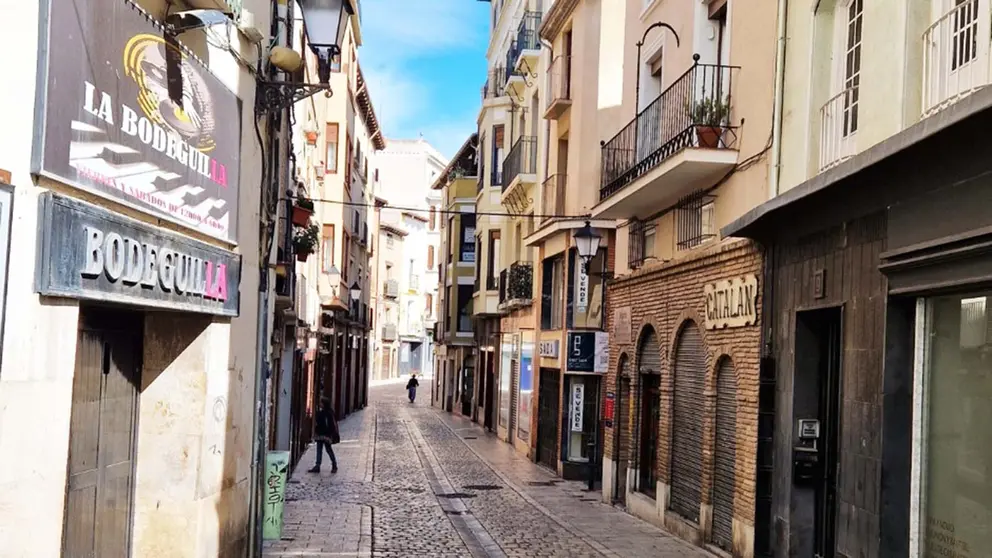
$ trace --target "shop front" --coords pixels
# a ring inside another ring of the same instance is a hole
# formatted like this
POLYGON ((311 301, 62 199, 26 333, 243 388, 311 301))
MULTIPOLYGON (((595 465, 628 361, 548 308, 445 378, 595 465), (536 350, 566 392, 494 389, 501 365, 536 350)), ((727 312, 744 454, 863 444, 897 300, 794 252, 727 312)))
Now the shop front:
POLYGON ((608 370, 609 356, 609 334, 598 331, 569 331, 566 336, 565 371, 562 388, 563 400, 566 404, 566 414, 563 418, 561 431, 561 473, 563 478, 571 480, 588 480, 592 474, 597 477, 603 424, 600 419, 601 390, 602 378, 608 370))
POLYGON ((226 427, 229 401, 251 396, 250 385, 238 385, 227 368, 232 318, 239 314, 241 259, 239 255, 86 203, 50 192, 41 195, 39 220, 42 231, 34 289, 51 305, 57 298, 78 300, 78 326, 75 333, 75 365, 68 435, 68 454, 64 526, 64 549, 87 548, 92 537, 104 537, 123 553, 130 543, 122 534, 133 532, 135 545, 154 545, 154 535, 141 528, 162 513, 180 515, 197 501, 174 491, 157 479, 175 479, 174 459, 183 448, 200 456, 199 480, 188 479, 205 492, 219 491, 224 472, 223 452, 237 448, 226 427), (109 519, 89 528, 80 528, 93 509, 109 519), (94 502, 93 493, 106 495, 94 502))
POLYGON ((610 283, 608 297, 611 302, 609 330, 612 338, 608 372, 602 381, 604 430, 602 479, 604 501, 624 503, 631 513, 664 527, 695 544, 710 544, 739 556, 749 551, 754 528, 755 448, 757 444, 757 405, 760 335, 760 293, 761 255, 754 243, 731 240, 704 247, 678 261, 641 268, 610 283))

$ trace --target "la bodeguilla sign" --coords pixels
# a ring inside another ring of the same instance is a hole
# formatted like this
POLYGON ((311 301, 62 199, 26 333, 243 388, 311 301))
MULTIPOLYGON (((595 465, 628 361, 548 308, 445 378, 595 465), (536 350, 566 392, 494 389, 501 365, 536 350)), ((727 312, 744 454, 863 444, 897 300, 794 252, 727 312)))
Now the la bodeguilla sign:
POLYGON ((42 122, 35 140, 33 170, 40 175, 66 183, 234 244, 237 230, 241 124, 241 100, 184 47, 167 37, 162 27, 143 12, 123 0, 48 0, 46 60, 37 103, 42 122))

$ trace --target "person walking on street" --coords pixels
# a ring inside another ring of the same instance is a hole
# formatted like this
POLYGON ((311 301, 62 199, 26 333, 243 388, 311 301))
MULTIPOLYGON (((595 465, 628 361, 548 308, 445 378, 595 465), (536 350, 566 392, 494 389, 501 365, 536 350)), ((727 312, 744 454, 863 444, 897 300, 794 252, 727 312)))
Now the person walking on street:
POLYGON ((321 465, 323 453, 325 449, 329 456, 331 461, 332 467, 331 473, 336 473, 338 469, 335 455, 331 446, 340 442, 340 437, 337 423, 330 401, 327 397, 321 397, 321 406, 315 418, 315 429, 317 448, 316 465, 307 472, 312 473, 319 473, 321 465))
POLYGON ((414 403, 416 396, 416 391, 419 384, 416 378, 415 374, 412 374, 406 386, 408 393, 410 403, 414 403))

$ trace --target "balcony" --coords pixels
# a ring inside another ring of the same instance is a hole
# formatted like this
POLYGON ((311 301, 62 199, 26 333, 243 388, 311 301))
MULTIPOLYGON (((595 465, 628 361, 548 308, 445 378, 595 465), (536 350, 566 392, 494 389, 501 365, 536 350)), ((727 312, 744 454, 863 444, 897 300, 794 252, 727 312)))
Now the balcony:
POLYGON ((715 183, 736 165, 739 154, 737 148, 739 128, 731 122, 733 79, 739 69, 733 66, 700 64, 695 54, 696 62, 615 136, 603 145, 600 203, 591 210, 593 218, 638 218, 674 204, 684 195, 715 183))
POLYGON ((497 66, 489 70, 486 81, 482 87, 481 94, 483 104, 488 100, 500 98, 505 96, 504 92, 507 79, 507 71, 505 67, 501 66, 497 66))
POLYGON ((514 200, 521 194, 514 192, 517 190, 522 192, 524 188, 516 188, 521 185, 533 185, 537 179, 536 173, 537 161, 537 138, 533 136, 520 136, 508 153, 502 165, 502 195, 501 200, 504 205, 516 205, 514 200))
POLYGON ((394 341, 398 338, 397 331, 397 325, 394 323, 388 323, 383 325, 381 337, 383 341, 394 341))
POLYGON ((827 101, 821 109, 821 129, 819 163, 820 173, 852 157, 856 152, 856 132, 858 128, 859 90, 856 86, 844 90, 827 101))
POLYGON ((515 68, 519 56, 516 41, 513 41, 509 47, 506 54, 506 67, 504 89, 504 94, 515 97, 522 98, 526 87, 531 85, 533 76, 530 72, 515 68))
POLYGON ((514 41, 515 49, 512 64, 508 64, 506 68, 531 73, 536 73, 541 46, 539 39, 539 32, 542 16, 541 12, 533 11, 526 11, 523 16, 518 26, 516 40, 514 41))
POLYGON ((955 6, 940 17, 923 33, 923 79, 922 116, 927 117, 990 83, 989 65, 990 31, 990 19, 989 0, 966 0, 957 2, 955 6))
POLYGON ((572 103, 570 92, 571 64, 571 56, 559 55, 554 60, 549 69, 549 98, 544 117, 551 120, 555 120, 559 118, 568 110, 572 103))
POLYGON ((532 287, 533 267, 531 262, 517 262, 500 272, 499 301, 498 309, 502 313, 508 312, 531 305, 533 291, 532 287))
POLYGON ((542 212, 541 225, 551 222, 554 218, 553 216, 565 215, 565 191, 567 183, 567 174, 556 174, 549 177, 542 185, 542 212))
POLYGON ((393 279, 388 280, 384 281, 383 288, 383 293, 386 298, 398 298, 399 294, 399 285, 397 280, 393 279))

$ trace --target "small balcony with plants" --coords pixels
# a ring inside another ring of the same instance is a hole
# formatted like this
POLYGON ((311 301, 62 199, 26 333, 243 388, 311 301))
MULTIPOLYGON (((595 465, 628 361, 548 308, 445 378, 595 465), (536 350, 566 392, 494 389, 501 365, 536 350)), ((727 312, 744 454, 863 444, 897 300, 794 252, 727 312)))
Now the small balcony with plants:
POLYGON ((506 313, 532 305, 533 289, 533 263, 519 261, 500 272, 499 299, 499 312, 506 313))
POLYGON ((600 202, 592 209, 592 218, 641 218, 661 208, 670 207, 687 194, 714 184, 737 164, 739 127, 732 122, 734 81, 739 67, 698 63, 699 55, 694 55, 694 64, 613 137, 602 145, 600 202))

